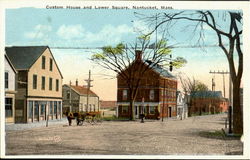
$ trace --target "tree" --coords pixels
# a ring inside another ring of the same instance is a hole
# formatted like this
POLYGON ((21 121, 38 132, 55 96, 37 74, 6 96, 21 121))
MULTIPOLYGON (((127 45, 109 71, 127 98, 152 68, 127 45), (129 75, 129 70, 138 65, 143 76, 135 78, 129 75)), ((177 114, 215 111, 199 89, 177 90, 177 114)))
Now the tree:
MULTIPOLYGON (((198 43, 201 47, 204 43, 204 27, 207 26, 212 29, 217 37, 218 42, 218 46, 222 49, 227 59, 229 65, 230 75, 232 81, 233 87, 233 132, 237 134, 243 134, 243 111, 240 105, 240 87, 243 70, 243 53, 241 48, 242 30, 242 12, 232 11, 225 11, 221 14, 220 12, 216 17, 217 12, 213 11, 200 11, 180 11, 173 13, 165 13, 157 14, 157 18, 159 22, 152 31, 149 35, 153 33, 157 28, 162 27, 166 30, 166 33, 170 33, 168 30, 175 25, 176 22, 183 21, 187 21, 192 22, 193 26, 186 26, 189 27, 194 27, 194 33, 199 34, 198 43), (219 20, 223 19, 223 24, 219 26, 219 20), (233 57, 237 53, 237 58, 233 57)), ((142 19, 150 24, 154 24, 155 16, 146 16, 138 16, 143 18, 142 19)))
POLYGON ((126 83, 128 87, 128 95, 130 104, 131 112, 132 110, 131 116, 131 120, 134 120, 134 102, 136 98, 139 86, 144 73, 154 66, 160 65, 163 67, 169 67, 169 61, 171 60, 173 66, 180 67, 186 63, 186 60, 178 56, 176 59, 170 59, 169 56, 171 52, 170 48, 167 46, 167 42, 164 38, 160 40, 154 44, 150 44, 150 36, 146 35, 143 35, 137 38, 137 43, 128 45, 129 47, 121 43, 117 44, 115 47, 107 46, 103 47, 101 53, 94 53, 91 58, 92 61, 106 69, 111 70, 117 73, 117 75, 121 77, 126 83), (137 61, 139 55, 135 53, 139 51, 142 53, 140 62, 137 61))
MULTIPOLYGON (((198 80, 197 80, 193 77, 192 79, 189 77, 182 75, 184 74, 179 74, 178 77, 181 83, 182 88, 184 93, 186 97, 189 95, 189 100, 188 104, 189 106, 192 105, 195 97, 192 96, 197 94, 195 93, 203 93, 199 95, 199 98, 207 98, 208 95, 207 95, 209 90, 208 86, 202 82, 198 80)), ((199 110, 200 116, 202 112, 201 107, 203 106, 199 106, 199 110)), ((189 116, 191 116, 191 112, 189 110, 189 116)), ((209 104, 207 105, 211 105, 213 104, 209 104)))
POLYGON ((200 81, 195 79, 194 76, 191 80, 191 78, 186 76, 185 78, 184 75, 179 75, 178 77, 181 83, 182 87, 183 90, 186 95, 190 95, 192 92, 201 91, 207 91, 209 90, 207 85, 200 81))

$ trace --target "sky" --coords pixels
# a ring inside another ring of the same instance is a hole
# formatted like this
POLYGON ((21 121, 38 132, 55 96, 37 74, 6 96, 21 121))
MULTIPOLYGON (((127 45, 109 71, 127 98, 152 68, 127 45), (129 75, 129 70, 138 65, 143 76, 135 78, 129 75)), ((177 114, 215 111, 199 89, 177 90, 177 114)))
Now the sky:
MULTIPOLYGON (((6 37, 5 42, 6 46, 19 46, 48 45, 51 49, 59 68, 63 75, 63 84, 69 84, 69 80, 74 84, 77 78, 80 85, 86 85, 85 81, 88 77, 89 70, 91 70, 91 76, 93 80, 91 89, 98 94, 101 100, 116 100, 116 84, 115 73, 100 67, 89 60, 92 54, 98 52, 98 50, 84 49, 57 49, 54 47, 102 47, 108 45, 115 45, 121 42, 126 43, 134 43, 139 31, 146 32, 150 31, 149 27, 145 22, 141 21, 135 16, 134 12, 149 15, 154 15, 157 13, 167 12, 167 10, 132 10, 134 9, 126 10, 97 10, 93 9, 77 10, 27 8, 20 8, 16 9, 6 9, 5 25, 6 37)), ((207 47, 203 49, 197 48, 172 48, 173 59, 178 56, 186 59, 187 63, 183 68, 173 70, 172 74, 176 75, 180 73, 191 78, 193 77, 208 85, 210 90, 213 77, 216 84, 215 90, 219 90, 223 91, 223 83, 222 75, 217 75, 209 74, 210 71, 229 71, 226 57, 220 48, 216 47, 207 47)), ((185 46, 196 45, 197 36, 193 39, 190 38, 193 34, 192 30, 185 27, 190 24, 185 21, 177 23, 170 31, 172 36, 167 37, 169 45, 185 46)), ((209 27, 205 27, 205 45, 212 45, 217 44, 217 37, 209 27)), ((225 76, 226 97, 228 97, 228 75, 225 76)), ((223 10, 215 12, 220 14, 224 12, 223 10)), ((161 33, 157 33, 157 38, 161 37, 161 33)), ((223 24, 226 21, 220 20, 218 22, 223 24)), ((220 25, 223 27, 227 30, 227 26, 220 25)), ((154 33, 152 39, 156 38, 154 33)), ((170 12, 174 12, 177 10, 171 10, 170 12)))

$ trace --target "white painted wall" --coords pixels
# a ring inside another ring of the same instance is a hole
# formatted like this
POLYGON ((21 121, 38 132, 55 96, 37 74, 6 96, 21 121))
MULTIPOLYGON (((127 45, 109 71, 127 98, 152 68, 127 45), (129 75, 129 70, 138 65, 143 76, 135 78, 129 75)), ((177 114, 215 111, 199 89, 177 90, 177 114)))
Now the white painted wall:
POLYGON ((9 76, 9 82, 8 89, 5 89, 5 91, 15 91, 15 73, 11 66, 5 56, 5 63, 4 61, 5 65, 5 72, 8 72, 9 76))

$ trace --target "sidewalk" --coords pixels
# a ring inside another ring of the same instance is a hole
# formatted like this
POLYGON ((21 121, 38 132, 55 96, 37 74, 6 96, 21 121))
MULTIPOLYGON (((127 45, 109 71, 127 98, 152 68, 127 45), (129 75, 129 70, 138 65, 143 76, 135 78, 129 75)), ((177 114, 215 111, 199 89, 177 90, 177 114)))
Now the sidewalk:
MULTIPOLYGON (((24 130, 34 128, 41 127, 45 127, 46 125, 46 121, 39 121, 41 122, 26 123, 10 124, 5 124, 5 129, 6 131, 17 130, 24 130)), ((66 118, 62 118, 61 120, 49 120, 48 122, 48 126, 60 124, 68 124, 68 122, 66 118)))

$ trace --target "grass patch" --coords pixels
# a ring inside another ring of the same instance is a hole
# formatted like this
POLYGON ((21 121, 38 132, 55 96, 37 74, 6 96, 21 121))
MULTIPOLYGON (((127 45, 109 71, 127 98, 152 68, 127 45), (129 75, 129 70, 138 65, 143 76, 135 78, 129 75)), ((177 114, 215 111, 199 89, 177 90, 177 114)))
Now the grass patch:
POLYGON ((219 131, 221 130, 217 131, 203 131, 199 133, 200 136, 208 138, 217 139, 225 139, 226 138, 224 133, 222 132, 224 131, 219 131))
POLYGON ((110 116, 112 117, 102 117, 102 120, 105 121, 127 121, 130 119, 128 118, 123 118, 119 117, 119 118, 115 116, 110 116))

